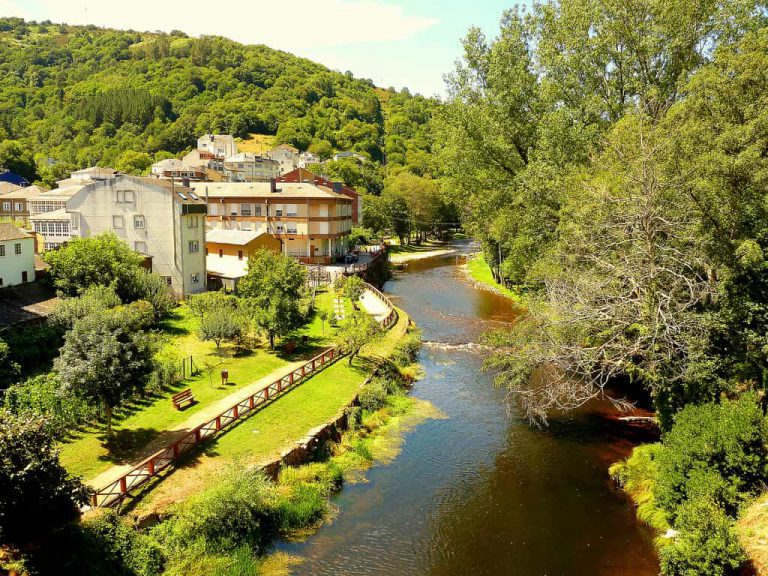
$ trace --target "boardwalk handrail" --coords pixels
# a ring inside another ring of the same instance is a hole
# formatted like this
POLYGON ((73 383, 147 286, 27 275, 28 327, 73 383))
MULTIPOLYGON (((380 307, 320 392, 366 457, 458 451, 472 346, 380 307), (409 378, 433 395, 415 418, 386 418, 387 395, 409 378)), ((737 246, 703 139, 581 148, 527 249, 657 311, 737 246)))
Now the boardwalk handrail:
MULTIPOLYGON (((332 364, 347 353, 338 346, 334 346, 309 360, 301 366, 291 371, 230 407, 213 418, 193 429, 171 444, 158 451, 107 485, 93 492, 91 496, 91 506, 96 507, 110 507, 119 503, 132 491, 138 489, 200 443, 223 432, 234 423, 254 413, 275 399, 281 396, 332 364)), ((390 313, 380 323, 385 330, 389 328, 396 322, 397 312, 387 297, 370 284, 364 283, 365 287, 389 307, 390 313)))

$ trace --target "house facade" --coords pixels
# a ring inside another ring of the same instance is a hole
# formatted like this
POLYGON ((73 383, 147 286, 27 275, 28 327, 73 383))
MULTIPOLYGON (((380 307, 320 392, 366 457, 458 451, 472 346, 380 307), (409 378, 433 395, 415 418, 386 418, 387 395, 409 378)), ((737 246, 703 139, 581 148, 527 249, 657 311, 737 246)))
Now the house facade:
POLYGON ((347 196, 352 199, 352 223, 357 226, 362 224, 363 208, 363 200, 362 195, 353 188, 338 181, 332 181, 325 177, 316 174, 306 169, 300 168, 285 174, 276 180, 279 184, 287 182, 296 183, 305 182, 328 188, 336 192, 347 196))
POLYGON ((211 134, 207 134, 197 139, 197 150, 207 152, 218 158, 223 159, 237 154, 238 152, 236 143, 232 135, 211 134))
POLYGON ((279 175, 281 175, 291 171, 297 168, 299 164, 299 149, 287 144, 282 144, 265 153, 267 156, 279 163, 279 175))
POLYGON ((88 237, 111 231, 132 249, 146 256, 151 263, 151 269, 165 279, 177 295, 183 296, 204 291, 206 285, 205 252, 205 227, 206 203, 188 188, 159 179, 121 175, 115 178, 89 184, 67 201, 65 213, 69 217, 71 236, 88 237))
POLYGON ((209 280, 216 287, 222 286, 229 290, 233 290, 238 280, 246 275, 248 267, 248 258, 259 249, 265 249, 280 253, 282 247, 281 242, 272 235, 264 232, 230 229, 216 228, 206 231, 206 267, 209 280))
POLYGON ((229 157, 224 160, 223 167, 224 178, 229 181, 234 182, 268 182, 279 175, 280 165, 277 161, 250 153, 245 152, 229 157))
POLYGON ((238 230, 269 234, 281 242, 281 251, 306 263, 331 263, 346 250, 346 238, 351 231, 352 223, 353 199, 324 185, 318 185, 312 182, 260 183, 223 183, 195 183, 191 186, 198 196, 208 201, 207 221, 210 229, 238 230))
POLYGON ((35 277, 35 241, 33 236, 11 224, 5 223, 0 223, 0 287, 12 286, 33 281, 35 277))
POLYGON ((20 187, 12 184, 0 183, 0 219, 9 219, 26 223, 29 219, 29 200, 44 192, 48 192, 48 189, 36 186, 32 186, 20 187))
POLYGON ((186 165, 182 160, 172 158, 159 161, 152 165, 151 170, 151 175, 157 178, 168 180, 174 179, 178 181, 203 181, 207 180, 206 168, 199 166, 186 165))

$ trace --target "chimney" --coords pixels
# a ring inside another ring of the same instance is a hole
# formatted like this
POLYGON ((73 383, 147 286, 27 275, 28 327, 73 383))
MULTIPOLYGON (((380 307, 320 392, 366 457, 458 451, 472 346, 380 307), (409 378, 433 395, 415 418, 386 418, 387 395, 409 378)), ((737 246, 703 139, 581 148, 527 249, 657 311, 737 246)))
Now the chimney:
POLYGON ((338 181, 335 181, 331 183, 333 192, 338 193, 342 193, 343 183, 338 181))
POLYGON ((270 189, 271 193, 275 193, 278 192, 276 180, 273 178, 271 179, 270 180, 270 189))
POLYGON ((190 179, 188 178, 182 178, 182 185, 185 187, 189 187, 190 183, 190 179))

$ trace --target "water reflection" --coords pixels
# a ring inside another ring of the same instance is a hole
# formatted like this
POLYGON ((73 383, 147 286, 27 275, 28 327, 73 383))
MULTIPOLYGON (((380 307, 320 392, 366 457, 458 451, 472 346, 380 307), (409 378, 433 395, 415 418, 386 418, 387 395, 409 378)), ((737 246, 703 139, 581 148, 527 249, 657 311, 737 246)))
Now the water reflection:
MULTIPOLYGON (((409 574, 459 575, 463 574, 651 576, 658 573, 649 533, 635 522, 633 509, 607 482, 607 465, 625 453, 637 439, 632 432, 598 415, 606 407, 594 406, 580 414, 554 420, 549 428, 538 430, 508 411, 502 391, 493 388, 491 375, 482 372, 482 357, 473 347, 432 344, 420 353, 426 376, 415 386, 413 394, 431 401, 450 418, 427 422, 408 433, 402 454, 390 465, 373 468, 368 474, 369 483, 346 487, 334 501, 340 511, 334 522, 303 543, 279 543, 278 548, 307 559, 293 573, 318 575, 409 574)), ((466 282, 453 255, 414 263, 385 287, 422 328, 423 338, 433 343, 465 344, 475 342, 484 330, 514 321, 517 312, 506 298, 476 289, 466 282)))

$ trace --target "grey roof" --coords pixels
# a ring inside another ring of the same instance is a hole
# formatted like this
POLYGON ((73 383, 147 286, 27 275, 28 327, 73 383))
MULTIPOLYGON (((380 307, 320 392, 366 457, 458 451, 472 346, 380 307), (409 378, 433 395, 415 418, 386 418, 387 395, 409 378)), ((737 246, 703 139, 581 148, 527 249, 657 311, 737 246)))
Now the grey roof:
POLYGON ((10 223, 0 223, 0 241, 5 241, 29 238, 32 238, 32 235, 10 223))

